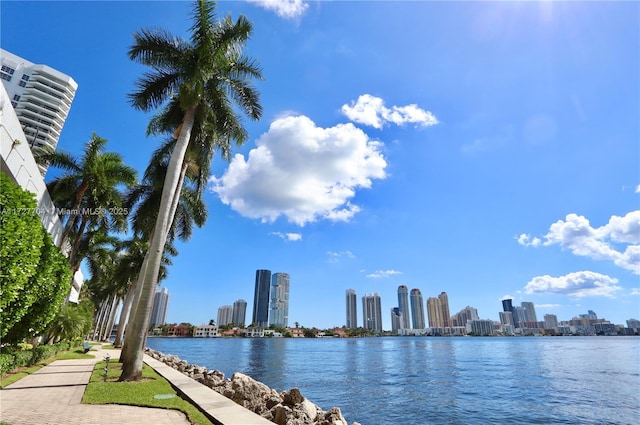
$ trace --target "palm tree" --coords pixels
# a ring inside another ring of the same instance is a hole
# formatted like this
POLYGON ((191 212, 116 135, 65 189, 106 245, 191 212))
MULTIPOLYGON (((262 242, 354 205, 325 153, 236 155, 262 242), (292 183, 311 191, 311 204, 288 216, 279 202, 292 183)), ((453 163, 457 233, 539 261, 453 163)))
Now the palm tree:
POLYGON ((242 50, 252 31, 252 25, 244 16, 239 17, 235 23, 228 17, 219 21, 215 19, 215 3, 199 0, 193 6, 191 37, 189 41, 174 36, 162 30, 141 30, 134 35, 135 42, 128 52, 131 59, 152 68, 152 72, 147 72, 137 83, 138 90, 130 95, 131 103, 135 108, 146 111, 158 108, 165 104, 164 115, 179 111, 182 119, 180 126, 176 129, 177 141, 169 162, 163 188, 160 207, 150 242, 148 264, 141 272, 142 291, 134 321, 133 335, 129 335, 131 351, 124 360, 120 381, 139 380, 141 376, 144 344, 161 257, 172 220, 173 211, 181 191, 184 161, 194 125, 203 130, 199 133, 207 145, 227 145, 233 140, 242 144, 246 137, 240 118, 233 109, 233 103, 251 118, 257 120, 262 114, 258 93, 250 84, 252 78, 261 78, 261 73, 255 62, 242 54, 242 50))
POLYGON ((69 238, 73 235, 69 257, 72 273, 76 272, 82 258, 79 254, 85 233, 95 227, 100 227, 111 230, 115 229, 122 230, 126 223, 126 214, 119 213, 122 205, 122 197, 118 186, 125 185, 130 186, 136 182, 136 171, 123 163, 122 157, 116 153, 103 151, 108 141, 93 134, 85 146, 82 157, 78 159, 63 151, 41 153, 42 158, 52 166, 64 170, 63 174, 48 184, 48 190, 54 202, 59 208, 67 210, 65 225, 59 246, 64 249, 69 238))

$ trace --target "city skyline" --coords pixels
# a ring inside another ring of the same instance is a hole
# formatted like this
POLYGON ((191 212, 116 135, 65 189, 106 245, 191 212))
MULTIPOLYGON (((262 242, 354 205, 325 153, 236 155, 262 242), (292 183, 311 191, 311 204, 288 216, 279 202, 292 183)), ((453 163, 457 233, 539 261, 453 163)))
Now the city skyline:
MULTIPOLYGON (((261 121, 245 121, 248 136, 243 146, 231 146, 229 162, 215 152, 208 189, 203 195, 209 217, 188 242, 175 244, 179 253, 162 284, 171 294, 168 322, 208 323, 219 306, 243 298, 252 306, 255 271, 264 266, 295 276, 295 290, 290 293, 289 321, 324 328, 345 325, 344 289, 381 294, 383 328, 391 329, 390 309, 397 306, 397 287, 421 288, 424 300, 447 291, 451 314, 473 305, 483 318, 497 320, 502 298, 533 302, 539 319, 549 314, 570 318, 591 309, 617 324, 638 316, 640 302, 639 265, 637 260, 640 187, 640 120, 640 3, 632 2, 303 2, 299 14, 290 18, 253 2, 218 2, 217 17, 246 15, 254 30, 245 51, 263 70, 264 80, 255 82, 264 112, 261 121)), ((78 87, 57 148, 78 156, 94 131, 141 174, 164 137, 145 137, 150 115, 131 108, 127 96, 146 69, 126 56, 136 30, 159 27, 188 40, 190 2, 42 2, 10 1, 2 3, 1 47, 36 64, 44 64, 72 76, 78 87)), ((60 172, 50 167, 45 180, 50 181, 60 172)))

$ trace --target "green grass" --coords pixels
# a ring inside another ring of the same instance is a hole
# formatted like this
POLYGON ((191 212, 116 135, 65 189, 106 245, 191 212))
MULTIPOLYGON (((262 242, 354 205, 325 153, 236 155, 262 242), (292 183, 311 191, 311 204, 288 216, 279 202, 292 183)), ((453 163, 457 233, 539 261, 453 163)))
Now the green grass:
POLYGON ((66 351, 58 353, 56 355, 49 358, 27 368, 18 370, 18 371, 6 374, 4 378, 0 380, 0 388, 4 388, 9 385, 33 373, 43 367, 56 360, 80 359, 93 358, 96 356, 83 353, 81 349, 73 351, 66 351))
POLYGON ((211 425, 211 423, 203 413, 190 403, 178 396, 168 399, 155 399, 154 395, 167 394, 176 394, 176 392, 167 381, 145 364, 143 368, 143 380, 138 382, 115 382, 120 375, 122 364, 115 362, 109 362, 109 372, 105 383, 103 375, 106 362, 102 361, 97 363, 88 386, 85 391, 82 402, 86 404, 116 404, 173 409, 181 411, 186 414, 190 422, 197 425, 211 425))

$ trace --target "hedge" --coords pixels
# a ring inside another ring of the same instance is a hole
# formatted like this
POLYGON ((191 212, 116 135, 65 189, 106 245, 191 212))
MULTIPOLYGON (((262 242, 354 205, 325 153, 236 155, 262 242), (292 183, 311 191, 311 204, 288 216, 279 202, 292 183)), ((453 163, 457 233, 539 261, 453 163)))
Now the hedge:
POLYGON ((0 374, 4 374, 10 372, 15 369, 21 367, 34 365, 55 355, 59 352, 70 350, 81 345, 83 341, 80 339, 72 341, 66 341, 51 345, 43 344, 29 350, 21 350, 16 346, 5 346, 1 348, 0 359, 0 374))

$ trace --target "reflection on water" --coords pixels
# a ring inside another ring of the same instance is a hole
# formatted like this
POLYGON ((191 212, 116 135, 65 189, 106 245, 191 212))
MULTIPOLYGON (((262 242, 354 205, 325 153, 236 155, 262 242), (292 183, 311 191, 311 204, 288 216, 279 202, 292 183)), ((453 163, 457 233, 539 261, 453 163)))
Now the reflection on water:
POLYGON ((324 409, 338 405, 349 422, 357 421, 365 425, 399 424, 410 425, 441 424, 638 424, 640 376, 640 339, 631 337, 477 338, 456 338, 398 337, 394 338, 326 339, 286 339, 280 338, 248 339, 203 339, 149 338, 148 346, 168 354, 176 354, 187 361, 223 371, 228 378, 235 370, 245 373, 278 390, 298 387, 304 395, 324 409))

